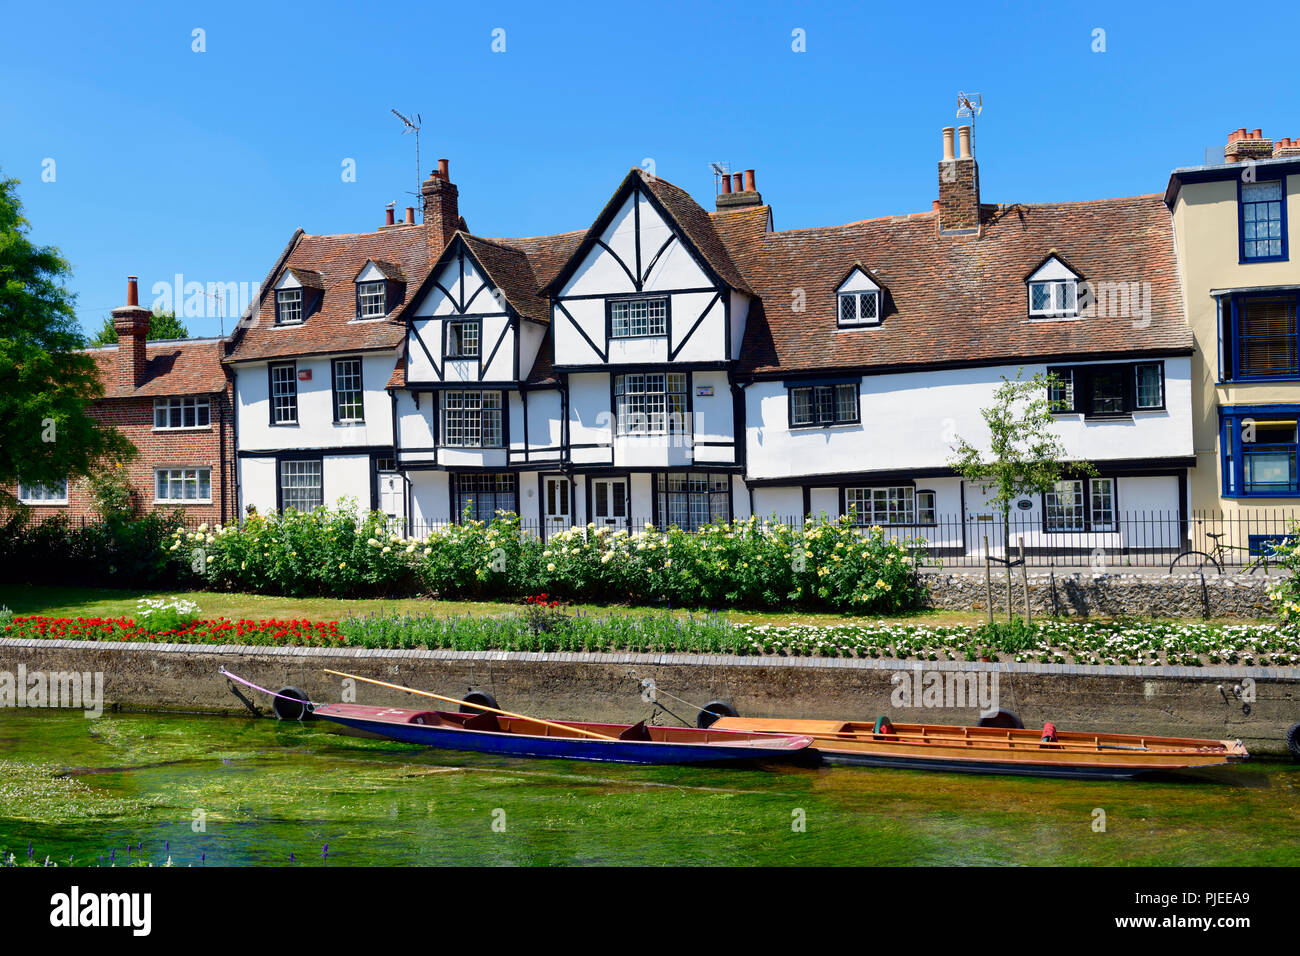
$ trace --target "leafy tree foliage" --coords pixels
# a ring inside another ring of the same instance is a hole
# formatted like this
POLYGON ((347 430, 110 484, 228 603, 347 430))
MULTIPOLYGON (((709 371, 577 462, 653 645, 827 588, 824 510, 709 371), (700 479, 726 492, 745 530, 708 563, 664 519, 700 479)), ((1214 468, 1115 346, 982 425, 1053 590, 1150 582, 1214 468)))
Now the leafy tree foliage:
POLYGON ((0 503, 12 504, 11 488, 21 476, 25 482, 49 484, 88 474, 97 463, 130 458, 136 451, 124 435, 86 414, 89 404, 104 393, 91 355, 76 351, 84 345, 73 307, 74 297, 63 285, 72 269, 54 246, 35 246, 28 237, 30 227, 17 194, 18 180, 0 178, 0 503))

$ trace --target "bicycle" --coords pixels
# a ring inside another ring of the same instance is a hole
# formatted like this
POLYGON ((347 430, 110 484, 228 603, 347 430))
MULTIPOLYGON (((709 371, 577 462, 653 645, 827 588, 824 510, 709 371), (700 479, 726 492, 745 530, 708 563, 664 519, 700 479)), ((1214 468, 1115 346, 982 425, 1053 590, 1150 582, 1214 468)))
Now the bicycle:
MULTIPOLYGON (((1226 537, 1224 533, 1208 533, 1204 536, 1214 541, 1214 546, 1208 551, 1190 549, 1182 552, 1172 560, 1169 566, 1169 573, 1173 575, 1176 571, 1204 573, 1207 566, 1211 566, 1222 576, 1223 564, 1228 551, 1251 551, 1250 546, 1226 545, 1219 539, 1226 537)), ((1276 542, 1265 541, 1260 543, 1259 554, 1252 562, 1242 565, 1242 571, 1251 574, 1262 568, 1266 575, 1268 571, 1270 558, 1276 560, 1278 556, 1274 550, 1276 542)))

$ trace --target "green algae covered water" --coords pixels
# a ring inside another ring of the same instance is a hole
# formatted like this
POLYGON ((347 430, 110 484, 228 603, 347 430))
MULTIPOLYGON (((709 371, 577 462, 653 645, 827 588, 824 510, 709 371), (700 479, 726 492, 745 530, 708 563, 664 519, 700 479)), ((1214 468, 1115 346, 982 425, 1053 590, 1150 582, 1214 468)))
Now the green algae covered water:
POLYGON ((1060 781, 843 767, 816 769, 772 766, 717 768, 632 767, 456 754, 335 734, 328 725, 226 717, 111 715, 89 721, 74 711, 0 711, 0 849, 17 859, 80 865, 172 861, 177 865, 534 865, 585 864, 808 865, 1043 864, 1294 865, 1300 862, 1300 765, 1261 761, 1174 778, 1133 782, 1060 781))

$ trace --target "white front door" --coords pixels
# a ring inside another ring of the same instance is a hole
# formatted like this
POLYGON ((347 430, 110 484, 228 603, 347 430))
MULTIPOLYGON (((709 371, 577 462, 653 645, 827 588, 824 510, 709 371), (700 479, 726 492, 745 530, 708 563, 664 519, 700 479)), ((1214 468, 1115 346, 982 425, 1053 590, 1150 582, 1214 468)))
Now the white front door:
POLYGON ((400 473, 385 470, 377 472, 379 495, 379 507, 381 511, 392 518, 400 520, 405 517, 405 483, 400 473))
POLYGON ((626 528, 628 515, 627 488, 627 480, 623 478, 600 478, 592 480, 592 521, 599 527, 626 528))
POLYGON ((544 487, 543 517, 545 535, 570 528, 573 524, 571 504, 570 483, 568 478, 561 476, 548 476, 543 479, 544 487))

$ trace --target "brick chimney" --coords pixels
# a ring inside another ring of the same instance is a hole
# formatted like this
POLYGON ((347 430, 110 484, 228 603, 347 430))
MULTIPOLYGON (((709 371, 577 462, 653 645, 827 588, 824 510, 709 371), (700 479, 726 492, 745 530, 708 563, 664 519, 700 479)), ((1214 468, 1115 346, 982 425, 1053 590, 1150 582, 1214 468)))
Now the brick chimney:
POLYGON ((449 180, 449 160, 440 158, 438 167, 422 185, 423 217, 430 263, 437 260, 456 231, 459 219, 457 187, 449 180))
POLYGON ((1260 128, 1248 132, 1244 127, 1229 134, 1228 142, 1225 148, 1225 160, 1229 163, 1267 159, 1274 155, 1274 145, 1272 140, 1264 138, 1260 128))
POLYGON ((943 131, 943 158, 939 164, 939 228, 941 234, 959 235, 978 232, 980 224, 979 214, 980 202, 978 167, 971 151, 970 127, 965 126, 957 130, 959 146, 954 156, 954 129, 946 126, 943 131))
POLYGON ((137 276, 129 276, 127 305, 112 310, 113 324, 118 336, 118 353, 116 363, 116 376, 118 388, 132 391, 142 384, 145 376, 146 358, 146 342, 152 314, 150 310, 139 306, 137 276))
POLYGON ((1273 154, 1273 158, 1287 158, 1300 156, 1300 139, 1294 139, 1288 137, 1277 140, 1274 145, 1273 154))
POLYGON ((722 175, 721 180, 722 192, 716 197, 716 208, 718 212, 763 205, 761 194, 756 189, 755 169, 747 169, 744 173, 736 172, 734 176, 722 175))

